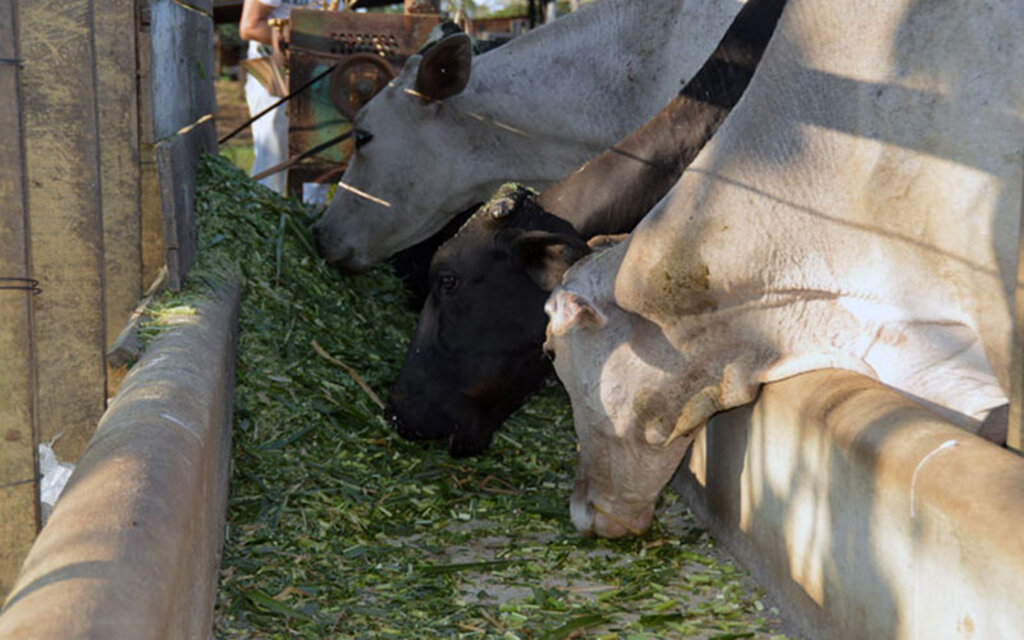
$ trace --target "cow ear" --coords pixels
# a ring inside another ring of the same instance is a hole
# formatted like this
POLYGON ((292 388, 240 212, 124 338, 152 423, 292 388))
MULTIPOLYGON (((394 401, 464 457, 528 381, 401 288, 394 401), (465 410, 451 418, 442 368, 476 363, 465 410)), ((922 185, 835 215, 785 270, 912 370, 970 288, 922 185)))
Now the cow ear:
POLYGON ((457 33, 442 38, 424 53, 420 62, 414 87, 415 91, 424 99, 428 101, 444 100, 461 92, 467 84, 470 76, 472 57, 472 45, 469 37, 463 33, 457 33))
POLYGON ((573 235, 553 233, 544 231, 526 231, 516 238, 514 245, 514 251, 525 270, 532 280, 545 291, 550 291, 561 282, 563 276, 570 266, 590 252, 589 248, 583 240, 573 235))
POLYGON ((548 300, 545 305, 545 311, 549 317, 548 335, 562 335, 573 326, 577 326, 585 328, 599 328, 605 326, 606 318, 587 298, 566 289, 558 289, 548 300))

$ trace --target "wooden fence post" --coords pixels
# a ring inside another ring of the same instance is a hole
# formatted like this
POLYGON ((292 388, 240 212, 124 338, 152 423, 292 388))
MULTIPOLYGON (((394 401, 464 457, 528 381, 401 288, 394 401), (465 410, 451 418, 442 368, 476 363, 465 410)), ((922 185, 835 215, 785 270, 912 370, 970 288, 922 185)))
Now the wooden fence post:
POLYGON ((14 0, 0 0, 0 168, 0 254, 0 354, 4 355, 0 373, 0 602, 10 589, 38 530, 38 484, 35 451, 36 438, 33 406, 32 293, 27 245, 25 183, 22 138, 21 97, 19 85, 20 65, 14 0))
POLYGON ((142 285, 145 289, 155 282, 166 261, 164 249, 163 226, 159 187, 156 168, 156 139, 153 128, 154 110, 152 91, 152 49, 151 24, 152 20, 149 0, 136 0, 137 25, 136 32, 138 86, 137 85, 140 168, 140 218, 142 285))
POLYGON ((39 280, 42 293, 34 297, 33 326, 36 367, 36 404, 39 441, 46 442, 61 434, 53 448, 61 460, 73 461, 82 453, 105 408, 106 391, 103 262, 99 147, 92 0, 34 0, 18 3, 17 39, 24 62, 21 72, 22 105, 29 237, 33 277, 39 280))
POLYGON ((102 97, 98 102, 100 153, 103 160, 101 168, 104 266, 104 287, 106 310, 106 333, 108 344, 116 338, 137 305, 142 292, 140 220, 137 77, 135 9, 132 3, 114 2, 95 2, 94 30, 98 94, 102 97))
POLYGON ((198 157, 203 152, 216 152, 217 146, 213 115, 216 110, 214 83, 212 3, 208 0, 139 0, 139 34, 138 38, 140 139, 142 180, 142 230, 143 268, 146 284, 166 264, 170 289, 179 289, 196 256, 194 213, 195 176, 198 157), (175 50, 175 57, 156 54, 175 50))

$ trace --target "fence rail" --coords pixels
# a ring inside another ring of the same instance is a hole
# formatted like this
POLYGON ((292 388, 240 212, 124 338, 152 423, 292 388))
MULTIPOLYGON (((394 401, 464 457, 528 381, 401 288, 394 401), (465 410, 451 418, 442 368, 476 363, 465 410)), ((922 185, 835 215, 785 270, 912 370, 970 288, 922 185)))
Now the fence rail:
POLYGON ((1 284, 12 288, 0 288, 0 352, 3 356, 3 364, 0 368, 0 394, 5 398, 0 404, 0 579, 0 595, 8 589, 35 536, 38 521, 35 474, 32 344, 30 334, 33 292, 30 288, 27 242, 24 155, 21 140, 22 123, 19 81, 22 66, 16 33, 14 6, 8 1, 0 1, 0 168, 0 278, 8 278, 1 284))
POLYGON ((73 462, 82 454, 105 410, 107 398, 124 373, 106 366, 106 352, 136 307, 141 294, 165 269, 167 286, 179 289, 195 258, 194 205, 196 163, 201 152, 215 152, 212 5, 210 0, 136 0, 127 4, 92 0, 0 0, 0 211, 0 278, 18 278, 24 287, 0 286, 0 438, 0 597, 7 592, 39 527, 37 445, 51 442, 59 459, 73 462))

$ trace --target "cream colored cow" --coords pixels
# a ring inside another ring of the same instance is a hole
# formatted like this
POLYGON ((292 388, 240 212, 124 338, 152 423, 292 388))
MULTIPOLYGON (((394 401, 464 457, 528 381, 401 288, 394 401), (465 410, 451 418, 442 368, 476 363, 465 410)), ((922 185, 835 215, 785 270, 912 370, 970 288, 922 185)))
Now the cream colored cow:
POLYGON ((654 503, 701 425, 715 412, 754 400, 760 384, 811 370, 834 367, 861 372, 932 405, 972 428, 992 408, 1007 401, 1013 299, 1020 216, 1024 119, 1024 3, 1019 0, 921 1, 917 0, 791 0, 746 96, 688 171, 626 241, 577 265, 548 301, 549 339, 558 373, 571 395, 581 451, 571 514, 579 529, 608 537, 641 532, 649 526, 654 503))

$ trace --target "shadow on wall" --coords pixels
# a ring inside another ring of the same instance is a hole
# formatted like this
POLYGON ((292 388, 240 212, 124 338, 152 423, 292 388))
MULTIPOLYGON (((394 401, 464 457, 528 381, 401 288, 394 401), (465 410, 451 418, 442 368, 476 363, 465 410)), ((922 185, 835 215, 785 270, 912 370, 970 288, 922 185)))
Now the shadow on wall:
POLYGON ((758 402, 715 416, 674 481, 693 509, 786 608, 787 620, 807 638, 889 640, 900 638, 1015 638, 1022 619, 1012 595, 1020 591, 1024 550, 1019 546, 1024 468, 1019 457, 939 420, 932 412, 866 377, 832 369, 807 374, 767 386, 758 402))
MULTIPOLYGON (((875 640, 894 640, 900 624, 896 594, 880 567, 884 565, 871 544, 874 506, 877 498, 874 486, 858 480, 873 477, 873 467, 865 474, 863 465, 844 458, 826 435, 829 410, 843 399, 826 396, 810 396, 802 407, 782 407, 782 413, 796 409, 792 428, 798 433, 772 440, 773 426, 764 422, 765 412, 778 419, 779 406, 746 405, 713 417, 704 430, 705 451, 696 445, 687 455, 673 483, 704 521, 715 521, 716 535, 741 559, 776 600, 785 604, 786 621, 805 637, 816 637, 814 630, 861 630, 854 637, 875 640), (689 466, 693 456, 704 457, 705 473, 703 478, 694 477, 689 466), (830 478, 857 479, 855 483, 833 482, 830 478), (865 601, 873 604, 870 612, 860 609, 865 601)), ((888 427, 871 424, 858 437, 868 439, 885 438, 888 427)))
MULTIPOLYGON (((900 612, 919 611, 907 590, 907 574, 888 575, 889 568, 915 562, 915 542, 936 536, 917 521, 908 535, 892 541, 879 538, 879 531, 895 531, 902 521, 878 506, 886 500, 874 479, 883 474, 876 456, 892 441, 909 440, 908 426, 922 410, 905 402, 861 407, 863 386, 840 384, 824 393, 807 393, 794 406, 742 407, 712 418, 705 430, 708 479, 706 506, 736 530, 781 518, 781 529, 770 533, 768 547, 754 550, 778 565, 774 574, 791 577, 780 589, 822 616, 809 626, 820 629, 860 629, 871 640, 892 640, 908 629, 916 629, 917 621, 900 619, 900 612), (768 425, 749 432, 741 431, 760 412, 788 413, 797 435, 775 441, 768 425), (837 448, 826 434, 826 425, 848 425, 830 436, 850 439, 837 448), (853 590, 872 595, 870 611, 853 596, 853 590), (768 478, 763 485, 753 486, 751 477, 768 478), (833 412, 842 407, 845 423, 833 412), (746 504, 741 494, 752 496, 746 504)), ((1024 84, 1010 91, 986 91, 995 78, 949 56, 932 55, 942 42, 1007 42, 998 20, 987 21, 992 32, 953 37, 949 34, 965 28, 982 28, 977 20, 966 26, 961 18, 967 4, 918 1, 909 3, 890 49, 898 77, 887 83, 867 82, 801 64, 786 65, 784 86, 798 86, 807 100, 796 117, 771 123, 773 127, 789 127, 787 149, 773 148, 774 157, 759 156, 756 141, 747 157, 716 155, 706 162, 708 181, 725 180, 738 166, 776 162, 771 171, 784 171, 788 159, 797 157, 812 144, 815 129, 841 132, 950 163, 985 178, 1002 177, 997 193, 987 191, 971 196, 997 200, 976 203, 999 211, 993 224, 1000 229, 1019 229, 1020 202, 1020 152, 1011 157, 989 150, 1024 147, 1024 124, 1019 115, 1024 99, 1024 84), (980 96, 992 95, 984 114, 972 113, 980 96), (889 116, 913 110, 915 127, 900 126, 907 119, 889 116), (914 28, 920 20, 927 20, 930 28, 914 28), (990 138, 1009 133, 1010 142, 990 138), (934 122, 949 126, 929 129, 934 122)), ((797 206, 785 194, 760 191, 753 184, 739 184, 756 196, 751 201, 775 200, 818 224, 843 224, 843 229, 884 235, 923 253, 934 253, 967 265, 980 278, 994 275, 984 259, 972 260, 971 255, 1003 256, 997 265, 1005 284, 1005 302, 1012 306, 1017 236, 991 232, 992 247, 930 245, 897 225, 878 228, 831 216, 829 211, 797 206)), ((665 337, 652 350, 631 343, 633 355, 660 372, 680 378, 708 364, 683 348, 667 355, 672 341, 665 337)), ((693 253, 711 230, 708 225, 674 241, 672 256, 693 253)), ((731 134, 756 140, 766 126, 747 112, 741 126, 734 124, 731 134)), ((995 46, 990 68, 1015 68, 1013 47, 995 46)), ((601 373, 594 388, 617 377, 610 362, 599 355, 588 361, 601 373)), ((798 45, 786 41, 786 55, 797 60, 808 60, 798 45)), ((650 322, 635 313, 629 320, 631 330, 650 322)), ((874 186, 886 167, 876 166, 867 185, 874 186)), ((621 332, 605 342, 634 340, 621 332)), ((672 216, 673 206, 660 208, 659 217, 672 216)), ((652 289, 639 282, 637 289, 650 297, 652 289)), ((995 5, 1009 7, 1010 3, 989 1, 983 11, 995 5)), ((950 205, 966 212, 973 208, 960 202, 950 205)), ((645 231, 663 229, 650 220, 645 231)), ((702 198, 700 192, 676 196, 702 198)), ((878 386, 865 378, 864 385, 878 386)))

